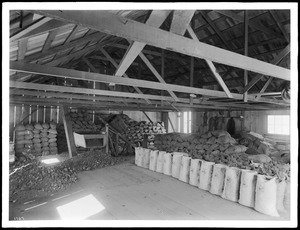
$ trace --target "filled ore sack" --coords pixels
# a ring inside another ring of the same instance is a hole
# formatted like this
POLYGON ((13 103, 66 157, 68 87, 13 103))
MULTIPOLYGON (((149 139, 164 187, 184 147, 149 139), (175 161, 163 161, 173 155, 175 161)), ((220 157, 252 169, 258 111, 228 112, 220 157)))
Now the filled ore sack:
POLYGON ((56 130, 57 124, 54 122, 50 122, 50 124, 49 124, 51 129, 56 130))
POLYGON ((182 156, 181 161, 179 176, 179 180, 184 182, 189 183, 189 179, 190 163, 191 157, 182 156))
MULTIPOLYGON (((20 136, 24 136, 26 134, 26 130, 16 130, 15 133, 16 138, 20 136)), ((23 139, 24 139, 24 138, 23 137, 23 139)))
POLYGON ((43 142, 40 144, 44 147, 45 147, 49 146, 49 142, 45 141, 47 142, 43 142))
POLYGON ((172 175, 171 173, 172 177, 173 177, 178 179, 179 177, 181 162, 181 160, 184 154, 182 153, 175 152, 173 153, 172 164, 172 175))
POLYGON ((189 180, 189 184, 194 186, 198 186, 199 184, 200 168, 201 166, 200 159, 191 159, 190 162, 189 180))
POLYGON ((166 151, 159 151, 158 157, 157 160, 156 168, 156 172, 163 173, 164 161, 164 156, 166 153, 166 151))
POLYGON ((34 142, 32 143, 40 143, 42 141, 38 138, 34 138, 32 141, 34 142))
POLYGON ((159 151, 157 150, 153 150, 151 151, 150 152, 150 157, 149 170, 156 171, 156 168, 158 156, 159 151))
POLYGON ((47 134, 48 133, 48 129, 43 129, 39 131, 42 133, 46 133, 47 134))
POLYGON ((211 182, 212 175, 214 162, 202 161, 201 162, 200 174, 199 181, 199 186, 197 186, 201 189, 208 191, 210 190, 211 182))
POLYGON ((221 196, 224 188, 224 184, 226 171, 227 166, 223 164, 215 164, 214 166, 213 164, 213 169, 211 181, 211 184, 209 192, 213 194, 221 196))
POLYGON ((48 132, 51 134, 57 134, 57 131, 53 129, 49 129, 48 132))
POLYGON ((49 134, 48 133, 47 138, 51 139, 52 138, 56 138, 57 136, 57 134, 49 134))
POLYGON ((170 153, 165 153, 164 155, 164 159, 163 174, 168 175, 170 176, 172 173, 172 154, 170 153))
MULTIPOLYGON (((25 134, 16 134, 15 136, 15 140, 24 140, 25 138, 25 134)), ((20 131, 23 132, 25 131, 20 131)))
POLYGON ((227 136, 228 135, 225 135, 218 137, 216 140, 217 143, 222 144, 229 144, 234 145, 238 142, 236 140, 229 135, 227 136))
POLYGON ((33 138, 37 139, 41 138, 40 134, 37 133, 33 135, 33 138))
POLYGON ((44 128, 40 125, 42 124, 36 123, 34 126, 34 128, 38 130, 42 130, 44 128))
POLYGON ((290 207, 290 181, 286 181, 286 187, 285 191, 283 204, 285 209, 288 210, 290 207))
POLYGON ((31 124, 27 124, 26 126, 25 124, 25 129, 28 130, 32 131, 33 129, 34 131, 34 126, 31 124))
POLYGON ((284 205, 284 199, 286 187, 286 183, 283 179, 281 182, 278 178, 276 181, 277 186, 276 199, 276 207, 278 211, 286 211, 284 205))
POLYGON ((217 138, 221 137, 222 136, 229 136, 230 138, 230 135, 227 131, 223 130, 214 130, 216 131, 211 131, 212 135, 216 137, 217 138))
POLYGON ((248 207, 254 207, 255 196, 255 192, 257 180, 257 172, 252 170, 245 170, 245 169, 241 171, 241 178, 240 187, 239 198, 238 203, 248 207))
POLYGON ((234 145, 232 146, 231 146, 227 149, 225 151, 226 155, 227 153, 229 154, 234 153, 238 153, 245 152, 247 149, 247 147, 243 145, 234 145))
POLYGON ((142 162, 143 148, 141 147, 135 147, 135 163, 137 166, 141 166, 142 162))
POLYGON ((152 150, 144 148, 143 147, 142 156, 142 162, 141 167, 149 169, 147 168, 149 168, 150 158, 150 151, 152 150))
POLYGON ((227 167, 226 170, 225 178, 224 183, 224 188, 221 197, 228 200, 235 202, 237 202, 239 198, 240 180, 241 175, 241 171, 239 168, 233 167, 227 167))
POLYGON ((48 123, 43 123, 42 126, 44 129, 49 129, 50 127, 48 123))
POLYGON ((52 138, 48 140, 50 144, 51 143, 58 141, 57 140, 57 138, 52 138))
POLYGON ((267 163, 271 161, 272 159, 268 156, 264 154, 259 154, 255 155, 248 155, 248 159, 253 161, 255 163, 267 163))
POLYGON ((48 144, 49 139, 47 137, 43 137, 39 139, 41 139, 41 142, 47 142, 48 144))
POLYGON ((40 130, 36 129, 34 129, 33 132, 35 134, 40 134, 40 130))
POLYGON ((55 142, 51 142, 53 143, 49 143, 49 147, 57 147, 57 143, 55 142))
POLYGON ((15 127, 15 130, 18 131, 25 131, 26 130, 25 126, 21 124, 17 124, 15 127))
POLYGON ((39 134, 41 138, 48 138, 48 133, 46 132, 42 132, 39 134))
POLYGON ((276 178, 263 175, 258 175, 257 177, 257 181, 255 193, 255 201, 254 208, 255 210, 264 214, 272 216, 279 217, 279 213, 278 213, 276 205, 277 201, 277 189, 276 178))

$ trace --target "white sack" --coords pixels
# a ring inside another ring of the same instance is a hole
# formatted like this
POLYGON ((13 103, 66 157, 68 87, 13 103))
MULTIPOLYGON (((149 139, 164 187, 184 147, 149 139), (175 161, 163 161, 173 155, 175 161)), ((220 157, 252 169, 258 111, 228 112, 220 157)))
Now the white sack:
POLYGON ((226 171, 227 166, 223 164, 215 164, 214 166, 213 164, 213 169, 211 181, 211 184, 209 192, 213 194, 221 196, 222 192, 223 192, 224 184, 225 177, 226 171))

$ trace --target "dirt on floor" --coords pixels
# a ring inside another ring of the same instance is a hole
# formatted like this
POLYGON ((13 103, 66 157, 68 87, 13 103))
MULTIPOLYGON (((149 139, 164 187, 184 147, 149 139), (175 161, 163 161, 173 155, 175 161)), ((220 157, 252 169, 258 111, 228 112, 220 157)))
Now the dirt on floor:
POLYGON ((130 161, 135 156, 123 156, 113 157, 109 154, 107 154, 100 150, 92 150, 83 152, 72 158, 68 158, 66 153, 63 154, 47 156, 34 159, 22 158, 22 161, 17 161, 13 164, 10 165, 9 184, 9 201, 13 203, 18 203, 25 202, 30 199, 49 196, 67 188, 78 181, 77 173, 84 171, 87 171, 121 163, 121 162, 130 161), (49 160, 47 161, 43 162, 45 160, 49 160))

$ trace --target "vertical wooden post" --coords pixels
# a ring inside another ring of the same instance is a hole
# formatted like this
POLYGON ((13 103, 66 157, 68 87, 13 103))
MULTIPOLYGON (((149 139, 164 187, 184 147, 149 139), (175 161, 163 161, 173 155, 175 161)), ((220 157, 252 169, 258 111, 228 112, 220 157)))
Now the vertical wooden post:
POLYGON ((70 158, 77 155, 77 151, 76 149, 74 137, 72 127, 72 125, 68 119, 66 119, 67 109, 69 109, 65 106, 62 106, 62 113, 63 123, 64 125, 67 142, 69 154, 70 158))
POLYGON ((105 153, 108 154, 109 150, 109 142, 108 144, 109 140, 109 129, 108 124, 105 124, 105 132, 106 136, 105 143, 106 141, 105 145, 106 143, 105 149, 105 153))
MULTIPOLYGON (((165 52, 162 48, 161 53, 161 76, 163 80, 165 77, 165 52)), ((164 95, 164 91, 162 91, 161 93, 162 97, 164 95)), ((163 106, 163 99, 161 102, 161 106, 163 106)))
MULTIPOLYGON (((245 56, 248 56, 248 13, 245 9, 244 14, 244 22, 245 30, 244 28, 245 36, 245 42, 244 40, 245 46, 245 53, 244 51, 245 56)), ((246 70, 244 70, 244 84, 245 86, 248 85, 248 71, 246 70)), ((244 103, 245 102, 247 102, 247 98, 248 92, 246 91, 243 96, 244 103)))
POLYGON ((164 122, 165 128, 167 131, 167 133, 169 129, 168 124, 168 112, 164 112, 160 113, 162 114, 162 121, 164 122))

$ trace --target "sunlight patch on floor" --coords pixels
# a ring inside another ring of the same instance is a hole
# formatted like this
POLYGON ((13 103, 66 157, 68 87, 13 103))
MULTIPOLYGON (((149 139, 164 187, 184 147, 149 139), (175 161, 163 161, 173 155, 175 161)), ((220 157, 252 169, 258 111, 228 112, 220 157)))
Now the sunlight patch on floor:
POLYGON ((76 200, 64 205, 60 206, 56 208, 62 220, 83 220, 104 210, 106 208, 91 194, 76 200))

